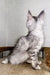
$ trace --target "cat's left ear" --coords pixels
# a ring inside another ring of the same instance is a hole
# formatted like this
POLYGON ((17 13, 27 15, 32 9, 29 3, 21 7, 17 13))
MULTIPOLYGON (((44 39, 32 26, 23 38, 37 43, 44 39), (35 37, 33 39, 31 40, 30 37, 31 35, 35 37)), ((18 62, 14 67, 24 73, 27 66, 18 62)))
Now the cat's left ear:
POLYGON ((44 20, 45 13, 43 9, 38 16, 39 21, 40 20, 44 20))
POLYGON ((32 19, 32 15, 30 11, 31 10, 28 10, 27 19, 28 21, 32 19))

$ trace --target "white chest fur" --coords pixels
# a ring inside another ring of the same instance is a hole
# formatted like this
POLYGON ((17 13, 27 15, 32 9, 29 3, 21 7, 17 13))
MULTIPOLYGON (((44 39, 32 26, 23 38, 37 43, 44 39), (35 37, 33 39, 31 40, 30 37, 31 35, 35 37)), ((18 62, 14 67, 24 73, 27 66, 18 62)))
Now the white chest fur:
POLYGON ((44 22, 43 21, 39 21, 38 23, 37 21, 37 26, 36 27, 32 33, 33 34, 42 39, 44 38, 44 37, 43 33, 44 35, 43 30, 43 26, 44 22))
POLYGON ((36 28, 35 28, 33 32, 32 30, 32 34, 36 36, 40 39, 39 44, 39 46, 38 47, 43 45, 44 39, 44 37, 43 28, 42 28, 44 23, 43 22, 43 21, 39 22, 38 21, 36 28))

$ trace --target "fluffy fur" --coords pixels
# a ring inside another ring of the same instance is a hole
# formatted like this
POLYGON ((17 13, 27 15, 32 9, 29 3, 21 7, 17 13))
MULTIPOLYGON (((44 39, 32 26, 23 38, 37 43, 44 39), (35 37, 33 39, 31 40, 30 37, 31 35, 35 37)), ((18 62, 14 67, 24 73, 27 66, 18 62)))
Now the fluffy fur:
POLYGON ((27 21, 26 25, 28 29, 28 34, 25 36, 23 36, 19 38, 13 51, 12 54, 3 61, 1 62, 5 64, 9 62, 12 64, 18 64, 22 63, 26 61, 30 63, 31 63, 32 67, 35 69, 40 69, 39 63, 40 65, 41 63, 42 62, 38 61, 38 54, 40 50, 43 45, 44 39, 43 31, 44 19, 44 11, 41 11, 39 15, 37 16, 32 16, 31 12, 29 11, 28 10, 27 21))

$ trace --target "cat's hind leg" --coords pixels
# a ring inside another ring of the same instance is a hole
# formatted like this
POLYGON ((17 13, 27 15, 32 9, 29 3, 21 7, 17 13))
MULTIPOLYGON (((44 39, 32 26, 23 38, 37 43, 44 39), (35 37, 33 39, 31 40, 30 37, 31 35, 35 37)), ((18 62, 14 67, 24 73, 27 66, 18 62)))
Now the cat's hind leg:
POLYGON ((27 59, 26 61, 27 63, 31 63, 31 59, 27 59))
POLYGON ((8 62, 8 58, 7 58, 0 63, 4 64, 7 64, 8 62))

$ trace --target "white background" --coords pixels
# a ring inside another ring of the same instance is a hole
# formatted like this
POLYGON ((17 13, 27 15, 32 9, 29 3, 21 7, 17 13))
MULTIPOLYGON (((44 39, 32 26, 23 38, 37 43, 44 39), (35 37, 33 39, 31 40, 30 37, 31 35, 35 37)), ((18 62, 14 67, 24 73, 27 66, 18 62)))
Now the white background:
POLYGON ((50 0, 0 0, 0 46, 12 46, 16 43, 15 42, 17 39, 19 37, 26 34, 27 32, 26 23, 28 8, 32 13, 34 15, 38 15, 40 11, 44 9, 45 11, 45 24, 44 28, 45 36, 45 42, 44 46, 49 47, 50 47, 50 0))

